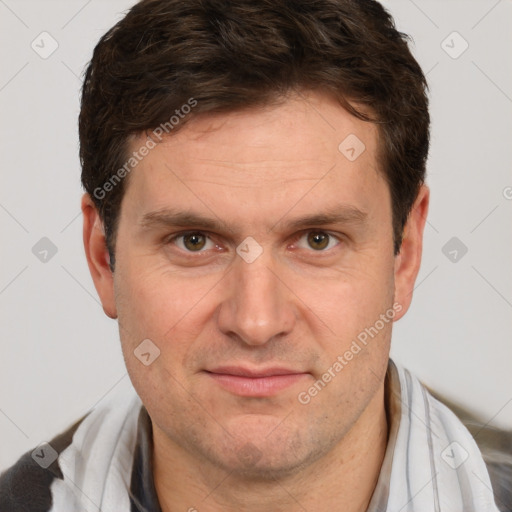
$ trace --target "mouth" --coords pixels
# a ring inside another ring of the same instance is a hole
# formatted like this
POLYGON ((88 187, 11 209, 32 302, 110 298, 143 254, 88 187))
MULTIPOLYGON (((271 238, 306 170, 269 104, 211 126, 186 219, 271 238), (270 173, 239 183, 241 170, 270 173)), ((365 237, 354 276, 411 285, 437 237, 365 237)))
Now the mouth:
POLYGON ((250 397, 267 397, 275 395, 279 392, 284 390, 310 376, 310 373, 286 368, 281 368, 251 369, 244 367, 230 366, 216 368, 211 370, 205 370, 206 375, 222 388, 236 395, 250 397))

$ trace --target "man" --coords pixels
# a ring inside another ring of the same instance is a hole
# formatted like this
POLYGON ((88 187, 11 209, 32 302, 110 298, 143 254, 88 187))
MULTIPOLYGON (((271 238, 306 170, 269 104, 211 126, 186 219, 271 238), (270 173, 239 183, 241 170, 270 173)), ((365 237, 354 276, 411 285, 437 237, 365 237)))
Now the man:
POLYGON ((389 360, 392 324, 407 312, 421 260, 423 231, 430 199, 424 176, 430 133, 425 77, 387 12, 375 1, 322 0, 317 2, 148 0, 136 4, 99 42, 85 76, 80 121, 85 253, 105 314, 118 320, 123 354, 133 386, 113 394, 64 433, 20 459, 0 480, 0 509, 40 511, 317 511, 497 511, 488 470, 474 439, 453 413, 431 396, 409 372, 389 360))

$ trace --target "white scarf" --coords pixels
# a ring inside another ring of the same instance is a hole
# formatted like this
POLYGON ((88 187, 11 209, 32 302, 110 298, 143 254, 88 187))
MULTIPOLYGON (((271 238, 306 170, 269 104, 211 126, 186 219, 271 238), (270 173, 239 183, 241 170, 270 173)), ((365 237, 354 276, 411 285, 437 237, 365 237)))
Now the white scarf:
MULTIPOLYGON (((377 485, 367 512, 498 512, 485 463, 475 442, 468 431, 451 411, 431 396, 422 384, 406 370, 390 361, 386 382, 387 404, 391 420, 389 440, 377 485)), ((135 446, 137 441, 138 419, 142 404, 126 377, 82 422, 74 434, 72 443, 59 455, 58 462, 65 479, 55 479, 50 486, 53 500, 52 512, 127 512, 131 510, 129 493, 135 446)))
POLYGON ((431 396, 423 385, 409 371, 390 361, 387 378, 389 379, 388 394, 392 418, 388 445, 378 482, 367 512, 500 512, 495 503, 487 468, 477 445, 470 433, 450 409, 431 396))

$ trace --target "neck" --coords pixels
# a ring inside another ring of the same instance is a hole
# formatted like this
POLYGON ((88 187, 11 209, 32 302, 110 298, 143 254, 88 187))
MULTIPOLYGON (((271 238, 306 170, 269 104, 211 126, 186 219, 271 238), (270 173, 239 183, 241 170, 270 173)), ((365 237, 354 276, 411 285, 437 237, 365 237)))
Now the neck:
POLYGON ((153 470, 155 485, 162 512, 190 511, 205 512, 233 512, 243 510, 247 512, 266 510, 293 512, 327 509, 349 512, 362 512, 366 511, 378 479, 387 444, 388 428, 384 403, 384 383, 358 420, 332 451, 293 475, 267 481, 250 481, 233 472, 227 473, 194 458, 170 441, 160 429, 153 424, 154 464, 153 470))

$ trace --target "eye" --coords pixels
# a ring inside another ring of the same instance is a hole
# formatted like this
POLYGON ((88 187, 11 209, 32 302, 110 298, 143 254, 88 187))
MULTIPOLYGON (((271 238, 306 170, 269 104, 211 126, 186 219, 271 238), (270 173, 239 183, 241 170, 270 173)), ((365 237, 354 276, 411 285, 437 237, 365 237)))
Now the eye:
POLYGON ((195 232, 187 232, 175 235, 168 239, 167 243, 173 243, 183 250, 189 252, 204 252, 203 249, 207 250, 215 248, 216 246, 208 237, 207 235, 201 232, 193 231, 195 232))
POLYGON ((316 251, 321 252, 325 252, 340 243, 339 239, 328 233, 324 231, 310 231, 305 233, 299 238, 299 243, 296 244, 301 248, 311 248, 316 251), (307 247, 300 243, 302 239, 306 239, 307 247))
MULTIPOLYGON (((205 252, 212 249, 219 248, 204 232, 198 231, 190 231, 173 235, 167 239, 166 243, 175 245, 182 250, 189 253, 198 253, 205 252)), ((297 238, 296 246, 302 249, 312 249, 317 252, 326 252, 339 244, 340 240, 335 236, 324 231, 318 230, 305 232, 297 238)))

